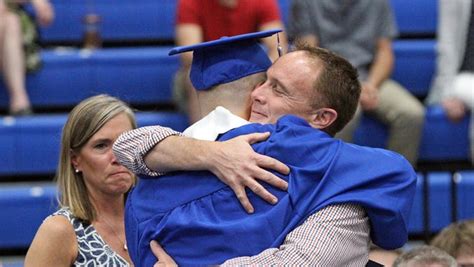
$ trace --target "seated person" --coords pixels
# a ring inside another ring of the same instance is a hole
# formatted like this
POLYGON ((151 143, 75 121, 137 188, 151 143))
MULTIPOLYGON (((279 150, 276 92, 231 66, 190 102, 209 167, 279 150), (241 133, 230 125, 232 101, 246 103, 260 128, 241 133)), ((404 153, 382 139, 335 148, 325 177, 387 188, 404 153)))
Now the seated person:
MULTIPOLYGON (((268 79, 252 92, 253 105, 250 119, 259 122, 269 122, 277 124, 248 124, 219 135, 219 140, 225 140, 244 134, 259 132, 271 132, 269 140, 253 145, 254 150, 287 163, 291 170, 290 175, 281 177, 288 181, 288 192, 266 188, 280 199, 273 207, 250 194, 256 207, 255 214, 248 216, 232 196, 233 191, 209 172, 182 172, 164 176, 159 179, 142 178, 127 200, 126 228, 131 257, 138 266, 148 266, 156 261, 149 248, 150 240, 158 240, 179 264, 187 265, 192 264, 205 265, 219 263, 236 256, 254 255, 266 248, 279 246, 287 234, 315 212, 332 205, 351 203, 359 205, 365 209, 372 224, 372 238, 375 243, 385 248, 394 248, 403 245, 407 238, 406 227, 415 185, 415 174, 409 163, 398 154, 380 149, 366 148, 345 143, 331 137, 350 120, 356 108, 360 90, 355 69, 345 60, 323 49, 306 47, 281 57, 268 71, 268 79), (293 116, 282 116, 288 113, 295 114, 306 120, 293 116)), ((254 35, 247 35, 198 45, 194 47, 178 48, 182 52, 194 49, 193 66, 191 79, 195 88, 209 94, 247 75, 254 74, 271 65, 259 60, 256 67, 251 63, 258 58, 258 44, 246 41, 254 35), (202 77, 212 78, 210 82, 202 77)), ((236 115, 217 110, 205 118, 203 124, 210 128, 213 118, 231 117, 236 115)), ((117 156, 126 145, 127 141, 119 138, 114 150, 117 156)))

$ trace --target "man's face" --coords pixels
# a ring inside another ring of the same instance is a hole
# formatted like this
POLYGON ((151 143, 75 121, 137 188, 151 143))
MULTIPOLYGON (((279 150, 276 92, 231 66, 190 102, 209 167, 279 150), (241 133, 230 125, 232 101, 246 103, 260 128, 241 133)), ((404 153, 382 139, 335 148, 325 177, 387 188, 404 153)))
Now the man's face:
POLYGON ((321 68, 311 68, 304 52, 300 51, 296 51, 285 55, 277 60, 267 71, 267 80, 253 91, 251 95, 252 107, 250 118, 250 122, 267 123, 274 123, 282 116, 288 114, 292 114, 303 118, 308 121, 313 113, 310 103, 313 93, 313 84, 321 68))

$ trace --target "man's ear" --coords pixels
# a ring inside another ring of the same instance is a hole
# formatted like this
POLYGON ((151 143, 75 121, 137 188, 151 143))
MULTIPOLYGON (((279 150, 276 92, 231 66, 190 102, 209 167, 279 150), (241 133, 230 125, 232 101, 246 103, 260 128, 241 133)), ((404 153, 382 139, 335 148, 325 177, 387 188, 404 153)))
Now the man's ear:
POLYGON ((317 110, 311 115, 311 119, 310 124, 313 128, 322 129, 328 128, 330 126, 335 122, 338 116, 337 112, 333 109, 329 108, 322 108, 317 110))

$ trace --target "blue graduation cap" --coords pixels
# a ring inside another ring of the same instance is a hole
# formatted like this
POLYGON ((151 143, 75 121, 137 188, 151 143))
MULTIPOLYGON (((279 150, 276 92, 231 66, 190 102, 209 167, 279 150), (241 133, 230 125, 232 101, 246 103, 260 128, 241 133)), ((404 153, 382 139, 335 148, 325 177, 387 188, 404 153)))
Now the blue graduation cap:
POLYGON ((217 40, 197 44, 188 46, 175 47, 168 54, 173 55, 185 52, 193 51, 193 58, 190 75, 191 82, 196 90, 207 90, 216 85, 230 82, 252 74, 265 71, 271 66, 271 62, 263 48, 258 44, 258 39, 270 36, 282 31, 279 29, 250 33, 228 37, 223 37, 217 40))

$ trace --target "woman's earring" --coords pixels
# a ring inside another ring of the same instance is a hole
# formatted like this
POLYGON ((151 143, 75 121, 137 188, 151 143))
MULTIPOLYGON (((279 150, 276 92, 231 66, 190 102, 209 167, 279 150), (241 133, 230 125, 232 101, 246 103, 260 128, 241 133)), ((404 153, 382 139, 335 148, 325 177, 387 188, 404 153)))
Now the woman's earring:
POLYGON ((75 169, 75 173, 79 173, 80 171, 77 169, 75 169))

